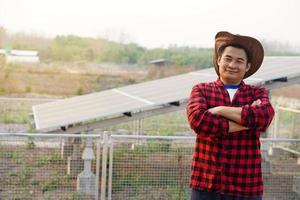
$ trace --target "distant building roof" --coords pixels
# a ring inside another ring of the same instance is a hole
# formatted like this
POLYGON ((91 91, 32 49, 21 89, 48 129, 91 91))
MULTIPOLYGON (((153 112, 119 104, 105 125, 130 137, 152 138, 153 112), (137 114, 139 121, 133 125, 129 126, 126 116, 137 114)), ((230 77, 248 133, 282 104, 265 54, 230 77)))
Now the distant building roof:
POLYGON ((0 53, 9 54, 7 55, 22 56, 36 56, 38 55, 38 51, 26 50, 10 50, 0 49, 0 53))
POLYGON ((26 50, 14 50, 4 49, 0 49, 0 54, 2 54, 5 56, 6 62, 7 63, 39 63, 40 61, 38 53, 38 51, 26 50))
POLYGON ((11 55, 22 56, 36 56, 38 55, 38 51, 26 50, 11 50, 10 53, 11 55))
POLYGON ((155 60, 149 61, 149 64, 163 64, 169 62, 168 60, 164 59, 157 59, 155 60))

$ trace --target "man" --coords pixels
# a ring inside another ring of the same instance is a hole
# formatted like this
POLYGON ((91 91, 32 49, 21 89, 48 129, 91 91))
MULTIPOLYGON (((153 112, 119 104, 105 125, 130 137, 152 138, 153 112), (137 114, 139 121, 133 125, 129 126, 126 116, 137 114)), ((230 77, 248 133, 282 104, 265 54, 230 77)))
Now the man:
POLYGON ((268 99, 268 93, 266 89, 245 84, 243 80, 256 72, 261 65, 264 57, 264 53, 263 48, 260 42, 254 38, 246 36, 236 35, 226 32, 218 32, 215 37, 214 65, 218 78, 216 81, 208 83, 199 83, 193 87, 187 107, 187 114, 190 125, 196 134, 196 147, 193 155, 191 179, 190 184, 192 191, 191 200, 261 200, 263 193, 263 184, 261 168, 260 132, 267 129, 274 115, 274 110, 268 99))

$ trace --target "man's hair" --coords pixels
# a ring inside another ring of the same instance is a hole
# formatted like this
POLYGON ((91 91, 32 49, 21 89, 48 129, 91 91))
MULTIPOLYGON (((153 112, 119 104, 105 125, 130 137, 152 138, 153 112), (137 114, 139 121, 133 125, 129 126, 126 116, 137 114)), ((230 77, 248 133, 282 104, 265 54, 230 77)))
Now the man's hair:
POLYGON ((221 57, 226 47, 230 46, 233 47, 237 48, 242 49, 245 51, 247 58, 247 63, 251 62, 251 58, 249 53, 248 52, 243 46, 236 44, 227 44, 222 46, 218 49, 217 53, 219 58, 220 57, 221 57))

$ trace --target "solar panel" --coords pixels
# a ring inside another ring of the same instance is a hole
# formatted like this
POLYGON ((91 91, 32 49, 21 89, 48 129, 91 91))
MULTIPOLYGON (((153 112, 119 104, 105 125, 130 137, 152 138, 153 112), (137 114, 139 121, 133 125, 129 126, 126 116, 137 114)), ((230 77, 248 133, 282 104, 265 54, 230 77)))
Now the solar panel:
MULTIPOLYGON (((192 86, 200 82, 215 81, 217 78, 214 68, 210 68, 175 76, 141 83, 90 94, 73 97, 33 106, 33 111, 35 126, 38 131, 59 129, 61 127, 88 121, 93 120, 100 120, 106 117, 118 116, 125 113, 136 112, 141 112, 158 106, 175 102, 186 102, 189 97, 192 86)), ((300 57, 265 57, 264 63, 257 73, 244 81, 249 84, 261 84, 284 77, 288 79, 292 77, 300 77, 300 57)))

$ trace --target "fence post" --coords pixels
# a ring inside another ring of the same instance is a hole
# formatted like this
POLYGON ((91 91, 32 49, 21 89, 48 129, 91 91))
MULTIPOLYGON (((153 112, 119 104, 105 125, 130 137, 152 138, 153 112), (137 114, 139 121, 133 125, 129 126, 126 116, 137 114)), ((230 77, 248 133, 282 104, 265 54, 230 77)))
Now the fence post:
POLYGON ((108 145, 108 133, 109 132, 105 131, 103 133, 104 140, 103 141, 103 149, 102 166, 101 183, 101 200, 105 200, 106 198, 106 185, 107 169, 107 161, 108 145))
POLYGON ((99 183, 100 167, 100 161, 101 145, 101 140, 98 140, 97 143, 96 162, 96 184, 95 189, 96 187, 95 194, 95 200, 98 200, 99 198, 99 183))
POLYGON ((72 155, 68 157, 67 162, 67 174, 72 176, 74 177, 76 176, 82 171, 83 167, 83 160, 81 159, 80 146, 81 142, 82 142, 81 138, 79 138, 75 137, 74 139, 73 137, 73 142, 72 155))
MULTIPOLYGON (((273 138, 277 138, 279 134, 279 116, 280 114, 279 109, 280 111, 278 104, 275 108, 275 115, 274 124, 272 136, 273 138)), ((273 155, 273 148, 275 147, 275 143, 273 142, 272 141, 268 152, 269 155, 273 155)))
POLYGON ((279 133, 279 114, 280 114, 279 110, 280 110, 278 106, 277 105, 275 109, 275 113, 274 128, 274 138, 277 138, 279 133))
POLYGON ((111 200, 112 198, 112 182, 113 166, 113 143, 111 139, 110 142, 111 140, 110 144, 110 148, 109 163, 109 176, 108 191, 108 200, 111 200))

